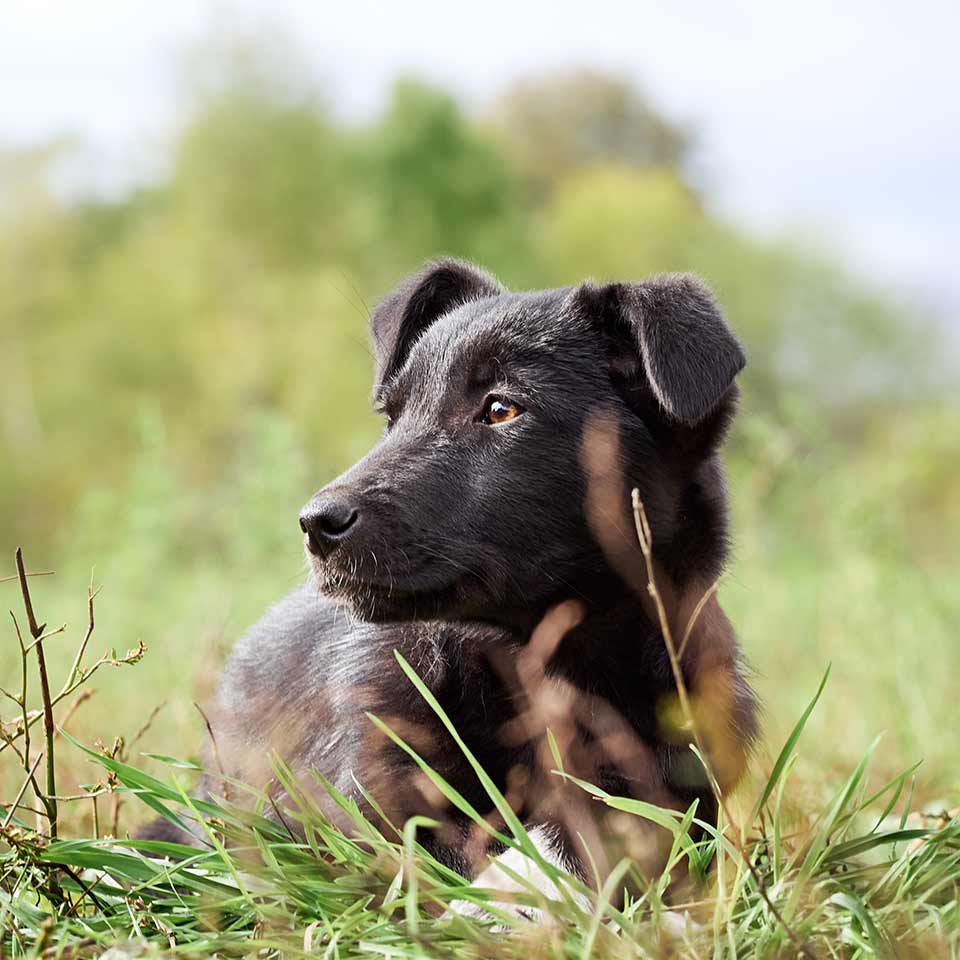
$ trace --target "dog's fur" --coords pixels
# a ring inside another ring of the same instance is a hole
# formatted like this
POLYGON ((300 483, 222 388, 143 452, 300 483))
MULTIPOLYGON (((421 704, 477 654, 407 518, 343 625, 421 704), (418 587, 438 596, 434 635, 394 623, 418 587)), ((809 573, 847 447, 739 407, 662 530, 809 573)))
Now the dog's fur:
MULTIPOLYGON (((657 584, 676 644, 684 638, 683 673, 712 766, 724 790, 736 781, 755 728, 755 703, 741 671, 735 637, 714 596, 693 612, 723 568, 727 550, 726 494, 717 451, 733 415, 743 354, 706 287, 690 276, 665 276, 639 282, 510 294, 483 271, 454 260, 432 263, 380 303, 371 320, 376 356, 375 402, 388 419, 383 438, 366 457, 318 493, 301 514, 314 579, 272 609, 238 644, 223 674, 213 726, 225 772, 265 786, 270 779, 270 754, 277 752, 308 784, 315 769, 378 818, 357 787, 363 785, 395 826, 420 813, 441 822, 420 837, 444 862, 472 877, 495 847, 443 798, 410 757, 381 734, 365 714, 378 715, 477 810, 487 816, 493 806, 462 752, 394 660, 398 650, 428 685, 468 746, 526 823, 548 837, 555 854, 582 873, 587 853, 602 864, 604 844, 622 824, 599 824, 598 804, 556 775, 545 729, 551 729, 567 770, 610 792, 680 809, 699 799, 699 819, 714 815, 714 798, 676 709, 675 683, 636 537, 629 492, 637 487, 652 529, 657 584), (481 417, 491 395, 523 412, 506 422, 489 426, 481 417), (323 516, 333 516, 338 534, 328 542, 315 533, 323 516)), ((657 830, 627 836, 627 849, 653 870, 663 855, 657 830)), ((318 789, 318 800, 335 819, 338 813, 318 789)), ((213 775, 203 789, 216 794, 219 780, 213 775)))

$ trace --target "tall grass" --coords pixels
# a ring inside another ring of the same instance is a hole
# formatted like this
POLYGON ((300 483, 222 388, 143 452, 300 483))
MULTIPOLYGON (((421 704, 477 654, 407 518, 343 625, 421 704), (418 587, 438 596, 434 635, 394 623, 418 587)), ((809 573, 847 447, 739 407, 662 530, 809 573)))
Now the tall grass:
MULTIPOLYGON (((567 872, 541 861, 561 895, 548 901, 534 886, 512 899, 539 912, 535 923, 503 905, 504 894, 474 887, 433 859, 416 841, 417 822, 386 836, 363 818, 354 803, 322 784, 354 824, 351 837, 335 829, 307 802, 285 811, 283 824, 236 806, 191 800, 182 772, 192 767, 172 760, 165 780, 75 742, 123 791, 175 822, 201 823, 206 841, 201 850, 162 842, 94 837, 46 843, 16 816, 4 836, 10 845, 0 861, 0 915, 4 950, 15 956, 93 955, 105 946, 133 941, 133 955, 175 950, 180 955, 293 956, 584 957, 774 957, 795 953, 782 924, 772 914, 750 869, 751 864, 791 930, 813 956, 875 957, 955 955, 960 946, 960 818, 919 817, 909 811, 909 773, 875 791, 865 788, 869 753, 822 807, 801 822, 788 814, 789 776, 805 716, 781 753, 750 816, 736 824, 706 825, 707 839, 695 844, 685 838, 695 812, 649 811, 633 800, 597 794, 601 800, 633 816, 653 817, 675 836, 665 874, 643 880, 626 861, 612 873, 619 881, 632 876, 642 892, 620 907, 613 884, 596 894, 567 872), (701 880, 687 903, 667 903, 670 874, 686 868, 701 880), (490 917, 463 916, 463 904, 473 904, 490 917)), ((521 825, 511 822, 507 844, 536 858, 535 847, 521 825)), ((491 802, 500 808, 506 800, 485 780, 491 802)), ((278 764, 276 774, 289 783, 290 774, 278 764)), ((457 793, 432 772, 450 797, 457 793)))
MULTIPOLYGON (((695 804, 685 812, 663 809, 580 784, 597 802, 654 823, 673 838, 663 874, 645 877, 628 858, 616 866, 599 892, 542 857, 533 841, 415 672, 402 663, 411 682, 445 724, 503 819, 502 841, 545 871, 557 895, 548 897, 517 872, 518 894, 475 887, 431 857, 417 840, 423 817, 382 831, 363 817, 356 803, 319 779, 317 783, 349 818, 350 831, 335 828, 277 758, 273 770, 292 800, 278 819, 263 816, 269 800, 239 782, 231 785, 241 802, 197 800, 189 791, 199 767, 190 761, 154 756, 165 772, 158 777, 132 761, 122 740, 92 749, 62 731, 64 716, 43 740, 50 759, 66 750, 93 763, 95 781, 51 810, 51 783, 39 784, 22 736, 35 720, 23 702, 19 722, 4 725, 5 754, 24 753, 23 787, 9 798, 2 826, 4 848, 0 858, 0 950, 10 956, 93 956, 122 944, 124 955, 394 957, 771 957, 803 955, 829 957, 957 956, 960 944, 960 816, 943 810, 913 810, 915 773, 908 769, 877 787, 868 778, 876 745, 815 805, 796 793, 793 779, 801 738, 825 691, 825 675, 765 775, 735 807, 724 804, 718 824, 699 820, 695 804), (53 820, 73 804, 92 808, 117 798, 200 832, 202 848, 125 838, 110 817, 96 814, 92 829, 79 839, 54 838, 53 820), (693 878, 687 895, 678 903, 672 879, 681 874, 693 878), (702 840, 692 840, 688 830, 695 821, 703 830, 702 840)), ((486 831, 491 826, 427 765, 424 770, 445 797, 486 831)), ((48 637, 21 658, 25 671, 48 637)), ((101 662, 122 664, 114 652, 101 662)))
MULTIPOLYGON (((881 732, 885 740, 873 760, 874 778, 888 778, 922 758, 919 798, 955 805, 959 798, 958 739, 951 713, 960 666, 960 569, 955 541, 960 525, 960 490, 953 465, 960 454, 960 420, 948 410, 922 418, 915 410, 863 442, 825 438, 814 416, 798 412, 787 427, 752 413, 736 426, 727 457, 735 534, 731 570, 720 585, 720 598, 755 669, 754 684, 766 706, 762 725, 773 743, 784 741, 827 662, 832 662, 831 692, 808 722, 815 748, 799 759, 797 793, 814 806, 823 800, 824 782, 840 780, 881 732)), ((299 583, 306 575, 296 518, 304 500, 335 473, 336 465, 311 459, 298 426, 272 412, 238 424, 236 441, 214 478, 202 478, 175 468, 162 417, 147 408, 140 417, 140 454, 123 484, 91 488, 73 522, 63 529, 56 549, 28 546, 34 567, 58 573, 31 581, 35 599, 53 624, 69 623, 70 631, 49 642, 53 670, 72 656, 65 644, 86 625, 86 588, 92 577, 98 588, 98 635, 124 651, 143 640, 150 650, 137 668, 135 692, 122 671, 100 671, 89 698, 70 721, 70 730, 86 743, 133 738, 152 709, 165 705, 137 749, 191 757, 206 735, 194 702, 206 703, 228 647, 267 606, 299 583)), ((0 647, 0 684, 9 686, 17 675, 20 654, 12 631, 0 647)), ((15 770, 0 759, 0 795, 7 796, 19 786, 15 770)), ((60 774, 71 790, 87 775, 80 761, 60 774)), ((0 584, 3 613, 19 601, 16 584, 0 584)), ((78 829, 92 830, 90 811, 83 811, 78 829)), ((143 756, 139 762, 156 775, 162 766, 143 756)))

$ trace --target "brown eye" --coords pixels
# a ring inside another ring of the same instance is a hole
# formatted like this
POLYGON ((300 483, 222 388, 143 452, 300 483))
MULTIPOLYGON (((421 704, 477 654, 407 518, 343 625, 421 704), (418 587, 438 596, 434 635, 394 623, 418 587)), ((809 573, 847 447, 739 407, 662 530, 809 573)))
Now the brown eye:
POLYGON ((522 412, 521 408, 508 400, 497 397, 487 398, 481 417, 481 422, 490 425, 500 424, 515 418, 522 412))

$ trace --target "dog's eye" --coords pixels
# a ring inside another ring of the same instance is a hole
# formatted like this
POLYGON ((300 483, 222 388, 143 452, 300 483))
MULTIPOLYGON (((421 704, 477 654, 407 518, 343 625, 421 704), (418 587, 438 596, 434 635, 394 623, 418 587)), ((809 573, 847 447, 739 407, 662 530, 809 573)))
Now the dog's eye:
POLYGON ((515 418, 524 411, 518 405, 504 398, 494 396, 487 398, 480 419, 486 425, 497 425, 515 418))

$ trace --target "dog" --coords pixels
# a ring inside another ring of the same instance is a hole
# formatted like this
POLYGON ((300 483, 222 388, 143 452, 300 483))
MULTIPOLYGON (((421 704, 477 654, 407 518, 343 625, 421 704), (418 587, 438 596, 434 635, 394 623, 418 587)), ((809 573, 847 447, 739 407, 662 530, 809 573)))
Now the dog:
MULTIPOLYGON (((735 786, 756 733, 756 707, 733 631, 711 590, 728 556, 727 497, 718 452, 735 412, 744 353, 706 286, 688 274, 513 294, 473 264, 446 259, 428 264, 380 303, 370 318, 376 365, 374 403, 386 421, 382 437, 368 455, 312 497, 298 516, 312 578, 275 607, 238 643, 224 670, 211 723, 223 774, 271 790, 278 810, 287 799, 272 778, 271 757, 280 756, 307 785, 315 770, 387 830, 421 814, 436 823, 417 837, 437 859, 471 879, 504 848, 446 798, 409 752, 413 751, 497 831, 504 821, 453 736, 402 670, 396 650, 420 676, 462 739, 549 858, 585 878, 608 863, 612 835, 649 871, 660 868, 672 840, 666 831, 638 819, 629 830, 569 777, 583 778, 606 792, 684 811, 696 800, 698 820, 715 818, 718 792, 735 786), (707 755, 700 761, 691 749, 691 717, 680 716, 678 679, 707 755), (649 527, 651 557, 645 559, 637 534, 634 489, 649 527), (369 718, 371 713, 408 745, 404 750, 369 718)), ((342 811, 317 787, 313 798, 335 822, 343 822, 342 811)), ((200 790, 217 795, 218 774, 209 774, 200 790)))

